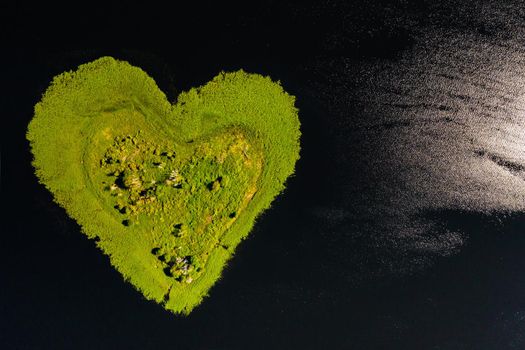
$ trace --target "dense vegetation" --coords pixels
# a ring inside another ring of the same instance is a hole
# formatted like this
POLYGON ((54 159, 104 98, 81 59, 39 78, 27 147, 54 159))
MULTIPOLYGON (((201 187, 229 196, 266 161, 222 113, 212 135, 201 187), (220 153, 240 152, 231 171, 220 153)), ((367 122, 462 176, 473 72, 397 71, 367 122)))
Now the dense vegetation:
POLYGON ((243 72, 222 73, 205 85, 181 94, 174 105, 170 104, 151 78, 141 69, 109 57, 105 57, 80 66, 77 71, 64 73, 56 77, 35 108, 35 115, 28 128, 27 136, 31 143, 37 177, 53 194, 56 200, 81 226, 87 236, 94 239, 121 274, 148 298, 163 304, 165 308, 178 313, 188 313, 199 303, 220 275, 221 271, 237 245, 250 231, 256 218, 283 189, 285 180, 292 174, 299 155, 299 122, 293 96, 288 95, 279 84, 267 77, 243 72))

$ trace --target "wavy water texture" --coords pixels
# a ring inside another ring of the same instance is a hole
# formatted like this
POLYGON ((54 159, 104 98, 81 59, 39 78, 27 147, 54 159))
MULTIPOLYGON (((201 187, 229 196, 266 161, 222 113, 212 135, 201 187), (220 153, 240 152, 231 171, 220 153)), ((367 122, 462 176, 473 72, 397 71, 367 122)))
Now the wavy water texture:
POLYGON ((441 30, 438 22, 423 31, 411 48, 405 50, 395 59, 360 60, 350 57, 318 60, 306 68, 314 76, 312 86, 317 96, 338 124, 332 135, 338 151, 331 155, 341 170, 333 185, 339 187, 340 201, 336 207, 324 206, 312 210, 319 220, 326 223, 333 236, 346 237, 336 245, 347 247, 366 238, 363 244, 378 251, 381 268, 393 271, 410 271, 425 266, 436 258, 458 252, 469 238, 462 230, 450 227, 441 213, 450 212, 504 216, 525 211, 525 50, 519 39, 525 37, 523 27, 517 25, 512 28, 512 19, 519 19, 519 13, 510 14, 504 5, 494 4, 500 11, 490 10, 494 17, 482 19, 475 17, 491 35, 457 30, 441 30), (505 17, 507 26, 499 25, 505 17))

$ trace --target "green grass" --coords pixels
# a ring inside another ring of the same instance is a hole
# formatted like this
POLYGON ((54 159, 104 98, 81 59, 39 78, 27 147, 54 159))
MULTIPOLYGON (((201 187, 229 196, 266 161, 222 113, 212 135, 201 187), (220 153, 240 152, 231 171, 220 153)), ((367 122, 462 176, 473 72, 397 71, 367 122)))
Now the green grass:
POLYGON ((285 181, 292 174, 299 155, 299 120, 293 97, 286 93, 279 84, 266 77, 241 71, 220 74, 204 86, 182 93, 175 104, 169 103, 154 81, 141 69, 109 57, 105 57, 80 66, 77 71, 64 73, 56 77, 35 108, 35 113, 26 133, 34 155, 33 164, 40 182, 52 192, 56 201, 78 222, 87 236, 97 240, 97 244, 110 258, 111 264, 148 299, 154 300, 173 312, 187 314, 202 301, 241 241, 249 233, 257 217, 284 188, 285 181))

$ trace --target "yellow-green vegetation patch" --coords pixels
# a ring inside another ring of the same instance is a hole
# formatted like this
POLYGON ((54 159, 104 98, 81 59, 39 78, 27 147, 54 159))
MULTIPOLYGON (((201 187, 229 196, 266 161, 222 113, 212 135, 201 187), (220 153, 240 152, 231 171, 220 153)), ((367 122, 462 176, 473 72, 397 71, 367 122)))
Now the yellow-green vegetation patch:
POLYGON ((241 71, 220 74, 204 86, 182 93, 175 104, 171 105, 152 79, 141 69, 109 57, 104 57, 56 77, 36 106, 34 117, 29 125, 27 137, 31 144, 38 179, 53 193, 55 199, 80 225, 87 236, 97 240, 97 244, 110 258, 112 265, 147 298, 162 304, 165 308, 177 313, 188 313, 199 304, 220 275, 225 264, 232 255, 236 246, 250 231, 256 218, 284 188, 285 180, 292 174, 299 155, 299 120, 293 97, 285 92, 279 84, 266 77, 241 71))

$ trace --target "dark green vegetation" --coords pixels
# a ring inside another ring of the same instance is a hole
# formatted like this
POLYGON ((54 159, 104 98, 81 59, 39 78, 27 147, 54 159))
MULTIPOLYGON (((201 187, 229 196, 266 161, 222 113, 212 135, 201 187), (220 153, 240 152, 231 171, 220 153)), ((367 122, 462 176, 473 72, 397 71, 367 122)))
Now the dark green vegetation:
POLYGON ((151 78, 140 69, 109 57, 104 57, 56 77, 35 109, 35 115, 29 126, 27 136, 31 143, 37 177, 54 195, 55 199, 81 226, 86 235, 97 240, 98 246, 110 256, 111 262, 125 277, 149 299, 155 300, 174 312, 188 313, 199 303, 220 275, 221 271, 237 245, 250 231, 256 218, 283 189, 285 180, 292 174, 299 155, 299 122, 293 96, 287 95, 279 84, 266 77, 241 71, 220 74, 204 86, 181 94, 176 104, 170 104, 151 78))

